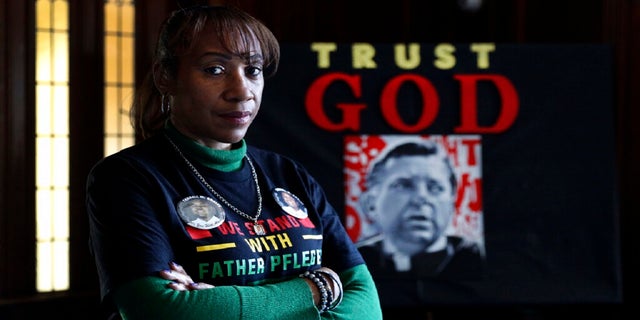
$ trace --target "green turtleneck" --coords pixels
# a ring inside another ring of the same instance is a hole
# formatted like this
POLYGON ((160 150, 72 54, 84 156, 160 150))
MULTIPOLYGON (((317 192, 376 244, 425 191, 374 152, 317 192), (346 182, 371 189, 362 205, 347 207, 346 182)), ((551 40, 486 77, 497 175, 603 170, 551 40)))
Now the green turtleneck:
POLYGON ((225 172, 229 172, 237 170, 242 167, 242 160, 246 153, 246 143, 244 139, 233 145, 231 150, 221 150, 213 149, 198 143, 190 138, 184 135, 177 130, 169 120, 165 125, 165 132, 176 144, 186 156, 193 158, 201 164, 210 168, 225 172))

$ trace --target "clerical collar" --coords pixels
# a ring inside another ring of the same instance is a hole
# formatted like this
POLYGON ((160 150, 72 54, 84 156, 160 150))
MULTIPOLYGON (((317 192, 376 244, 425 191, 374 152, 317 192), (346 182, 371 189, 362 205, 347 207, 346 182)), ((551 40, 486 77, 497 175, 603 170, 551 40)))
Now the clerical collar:
POLYGON ((182 134, 169 121, 165 125, 165 133, 176 143, 186 156, 190 157, 203 165, 216 170, 227 172, 238 170, 242 167, 242 160, 246 153, 247 146, 244 139, 233 145, 230 150, 219 150, 207 147, 182 134))

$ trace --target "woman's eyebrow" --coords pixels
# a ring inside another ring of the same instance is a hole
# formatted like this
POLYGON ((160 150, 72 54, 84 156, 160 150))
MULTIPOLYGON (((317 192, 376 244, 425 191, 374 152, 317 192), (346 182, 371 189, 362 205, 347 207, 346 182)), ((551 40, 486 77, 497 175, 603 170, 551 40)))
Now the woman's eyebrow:
POLYGON ((200 57, 200 59, 208 58, 213 57, 217 57, 222 58, 226 60, 230 60, 234 57, 230 54, 224 53, 221 52, 212 51, 208 52, 204 52, 200 57))

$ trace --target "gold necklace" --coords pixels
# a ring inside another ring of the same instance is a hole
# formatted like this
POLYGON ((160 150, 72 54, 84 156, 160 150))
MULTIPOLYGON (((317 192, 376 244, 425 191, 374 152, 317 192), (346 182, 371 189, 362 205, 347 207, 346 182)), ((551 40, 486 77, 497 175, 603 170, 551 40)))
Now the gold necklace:
POLYGON ((257 214, 253 217, 245 213, 234 206, 213 188, 199 172, 195 167, 183 154, 179 148, 168 135, 164 134, 175 150, 185 162, 187 165, 197 177, 214 196, 222 202, 235 213, 253 222, 253 230, 258 235, 266 235, 265 227, 257 222, 262 210, 262 197, 255 168, 250 158, 246 154, 245 156, 250 166, 252 175, 256 188, 258 203, 257 214))

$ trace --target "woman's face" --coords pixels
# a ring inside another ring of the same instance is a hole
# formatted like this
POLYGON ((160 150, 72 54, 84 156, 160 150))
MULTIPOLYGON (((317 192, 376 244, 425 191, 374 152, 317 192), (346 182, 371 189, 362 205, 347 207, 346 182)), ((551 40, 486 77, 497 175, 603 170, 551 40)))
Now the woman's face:
POLYGON ((204 145, 217 149, 228 149, 243 138, 259 110, 264 83, 263 72, 263 61, 259 44, 254 41, 248 59, 234 54, 224 49, 212 28, 208 27, 203 31, 194 44, 193 49, 179 58, 176 77, 170 89, 170 93, 173 97, 173 104, 171 108, 171 121, 180 132, 204 145))
POLYGON ((283 199, 290 207, 297 209, 298 209, 298 204, 296 200, 289 194, 285 192, 281 194, 283 199))
POLYGON ((379 195, 375 206, 379 220, 384 229, 385 237, 392 242, 396 248, 407 253, 413 253, 424 250, 443 237, 454 209, 454 196, 451 184, 449 180, 450 171, 441 158, 434 156, 403 156, 388 162, 385 168, 385 175, 379 186, 379 195))

